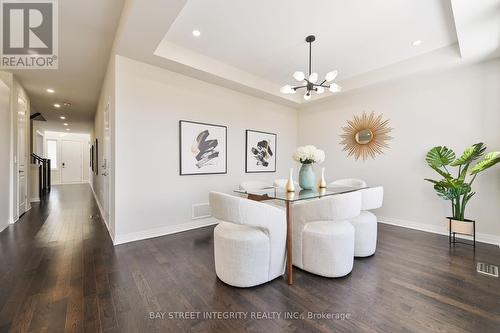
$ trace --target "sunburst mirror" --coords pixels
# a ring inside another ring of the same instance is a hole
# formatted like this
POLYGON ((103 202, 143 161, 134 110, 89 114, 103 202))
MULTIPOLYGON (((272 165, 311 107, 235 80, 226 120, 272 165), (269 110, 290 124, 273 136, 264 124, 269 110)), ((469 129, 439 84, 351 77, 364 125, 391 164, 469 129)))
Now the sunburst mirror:
POLYGON ((346 121, 349 125, 342 127, 343 133, 339 136, 343 139, 340 143, 344 146, 343 151, 348 151, 348 157, 354 156, 357 161, 360 157, 365 161, 368 157, 375 158, 377 154, 383 154, 383 148, 388 148, 389 146, 386 141, 390 140, 393 138, 387 134, 393 129, 388 126, 389 120, 383 120, 383 114, 376 116, 374 112, 373 112, 368 115, 364 112, 361 116, 354 116, 354 119, 346 121))

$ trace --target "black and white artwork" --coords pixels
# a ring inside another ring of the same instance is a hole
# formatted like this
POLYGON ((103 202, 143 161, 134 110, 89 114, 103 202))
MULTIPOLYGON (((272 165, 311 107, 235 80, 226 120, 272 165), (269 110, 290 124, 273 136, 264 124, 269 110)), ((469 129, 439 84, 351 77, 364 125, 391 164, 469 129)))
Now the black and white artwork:
POLYGON ((276 158, 277 134, 251 130, 246 130, 246 173, 271 172, 276 172, 276 158))
POLYGON ((180 144, 180 175, 218 174, 223 174, 227 172, 227 128, 223 126, 182 120, 179 122, 180 144))
POLYGON ((94 152, 95 156, 94 161, 94 173, 97 175, 99 175, 99 149, 98 140, 96 137, 94 145, 94 152))
POLYGON ((94 172, 94 145, 92 145, 90 149, 90 166, 92 171, 94 172))

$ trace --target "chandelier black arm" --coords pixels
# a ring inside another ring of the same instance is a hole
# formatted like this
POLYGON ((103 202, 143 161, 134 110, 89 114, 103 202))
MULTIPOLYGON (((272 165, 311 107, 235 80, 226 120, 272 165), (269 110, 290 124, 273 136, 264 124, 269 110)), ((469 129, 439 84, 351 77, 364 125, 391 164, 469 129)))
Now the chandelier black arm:
POLYGON ((313 41, 309 42, 309 77, 310 77, 312 73, 311 74, 312 70, 312 42, 313 41))
POLYGON ((300 86, 292 87, 292 89, 297 90, 303 88, 307 88, 307 85, 302 85, 304 86, 300 86))

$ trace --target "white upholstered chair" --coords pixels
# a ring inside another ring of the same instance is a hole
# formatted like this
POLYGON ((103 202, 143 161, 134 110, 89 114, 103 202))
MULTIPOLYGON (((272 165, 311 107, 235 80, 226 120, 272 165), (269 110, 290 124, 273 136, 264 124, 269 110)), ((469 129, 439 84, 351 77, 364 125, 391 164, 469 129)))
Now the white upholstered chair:
POLYGON ((258 190, 271 187, 273 186, 269 183, 261 181, 244 181, 240 183, 239 187, 240 189, 245 191, 258 190))
POLYGON ((360 215, 361 201, 361 192, 352 192, 297 203, 293 205, 293 226, 292 231, 293 235, 293 264, 302 269, 315 274, 327 277, 339 277, 347 275, 352 271, 354 258, 354 228, 348 220, 360 215))
POLYGON ((286 230, 286 219, 284 211, 266 204, 238 197, 216 192, 210 192, 209 197, 211 214, 220 221, 214 230, 214 241, 215 271, 220 280, 230 285, 238 287, 252 287, 272 280, 284 274, 285 266, 286 230))
POLYGON ((367 183, 364 180, 352 178, 348 178, 344 179, 340 179, 332 182, 328 185, 329 187, 340 186, 356 187, 360 188, 367 187, 367 183))
POLYGON ((376 251, 377 237, 377 216, 368 210, 380 208, 383 202, 383 187, 378 187, 363 189, 359 191, 362 197, 361 204, 361 211, 359 215, 349 220, 355 229, 355 238, 354 255, 357 257, 365 257, 373 255, 376 251))

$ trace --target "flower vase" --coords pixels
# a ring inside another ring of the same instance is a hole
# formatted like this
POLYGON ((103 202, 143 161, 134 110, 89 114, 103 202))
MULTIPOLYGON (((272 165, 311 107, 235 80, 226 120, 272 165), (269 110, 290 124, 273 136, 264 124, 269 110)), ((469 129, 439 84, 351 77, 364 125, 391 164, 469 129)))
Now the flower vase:
POLYGON ((307 190, 311 190, 315 188, 316 186, 316 181, 314 172, 312 167, 312 163, 303 163, 301 167, 299 173, 299 186, 303 189, 307 190))

